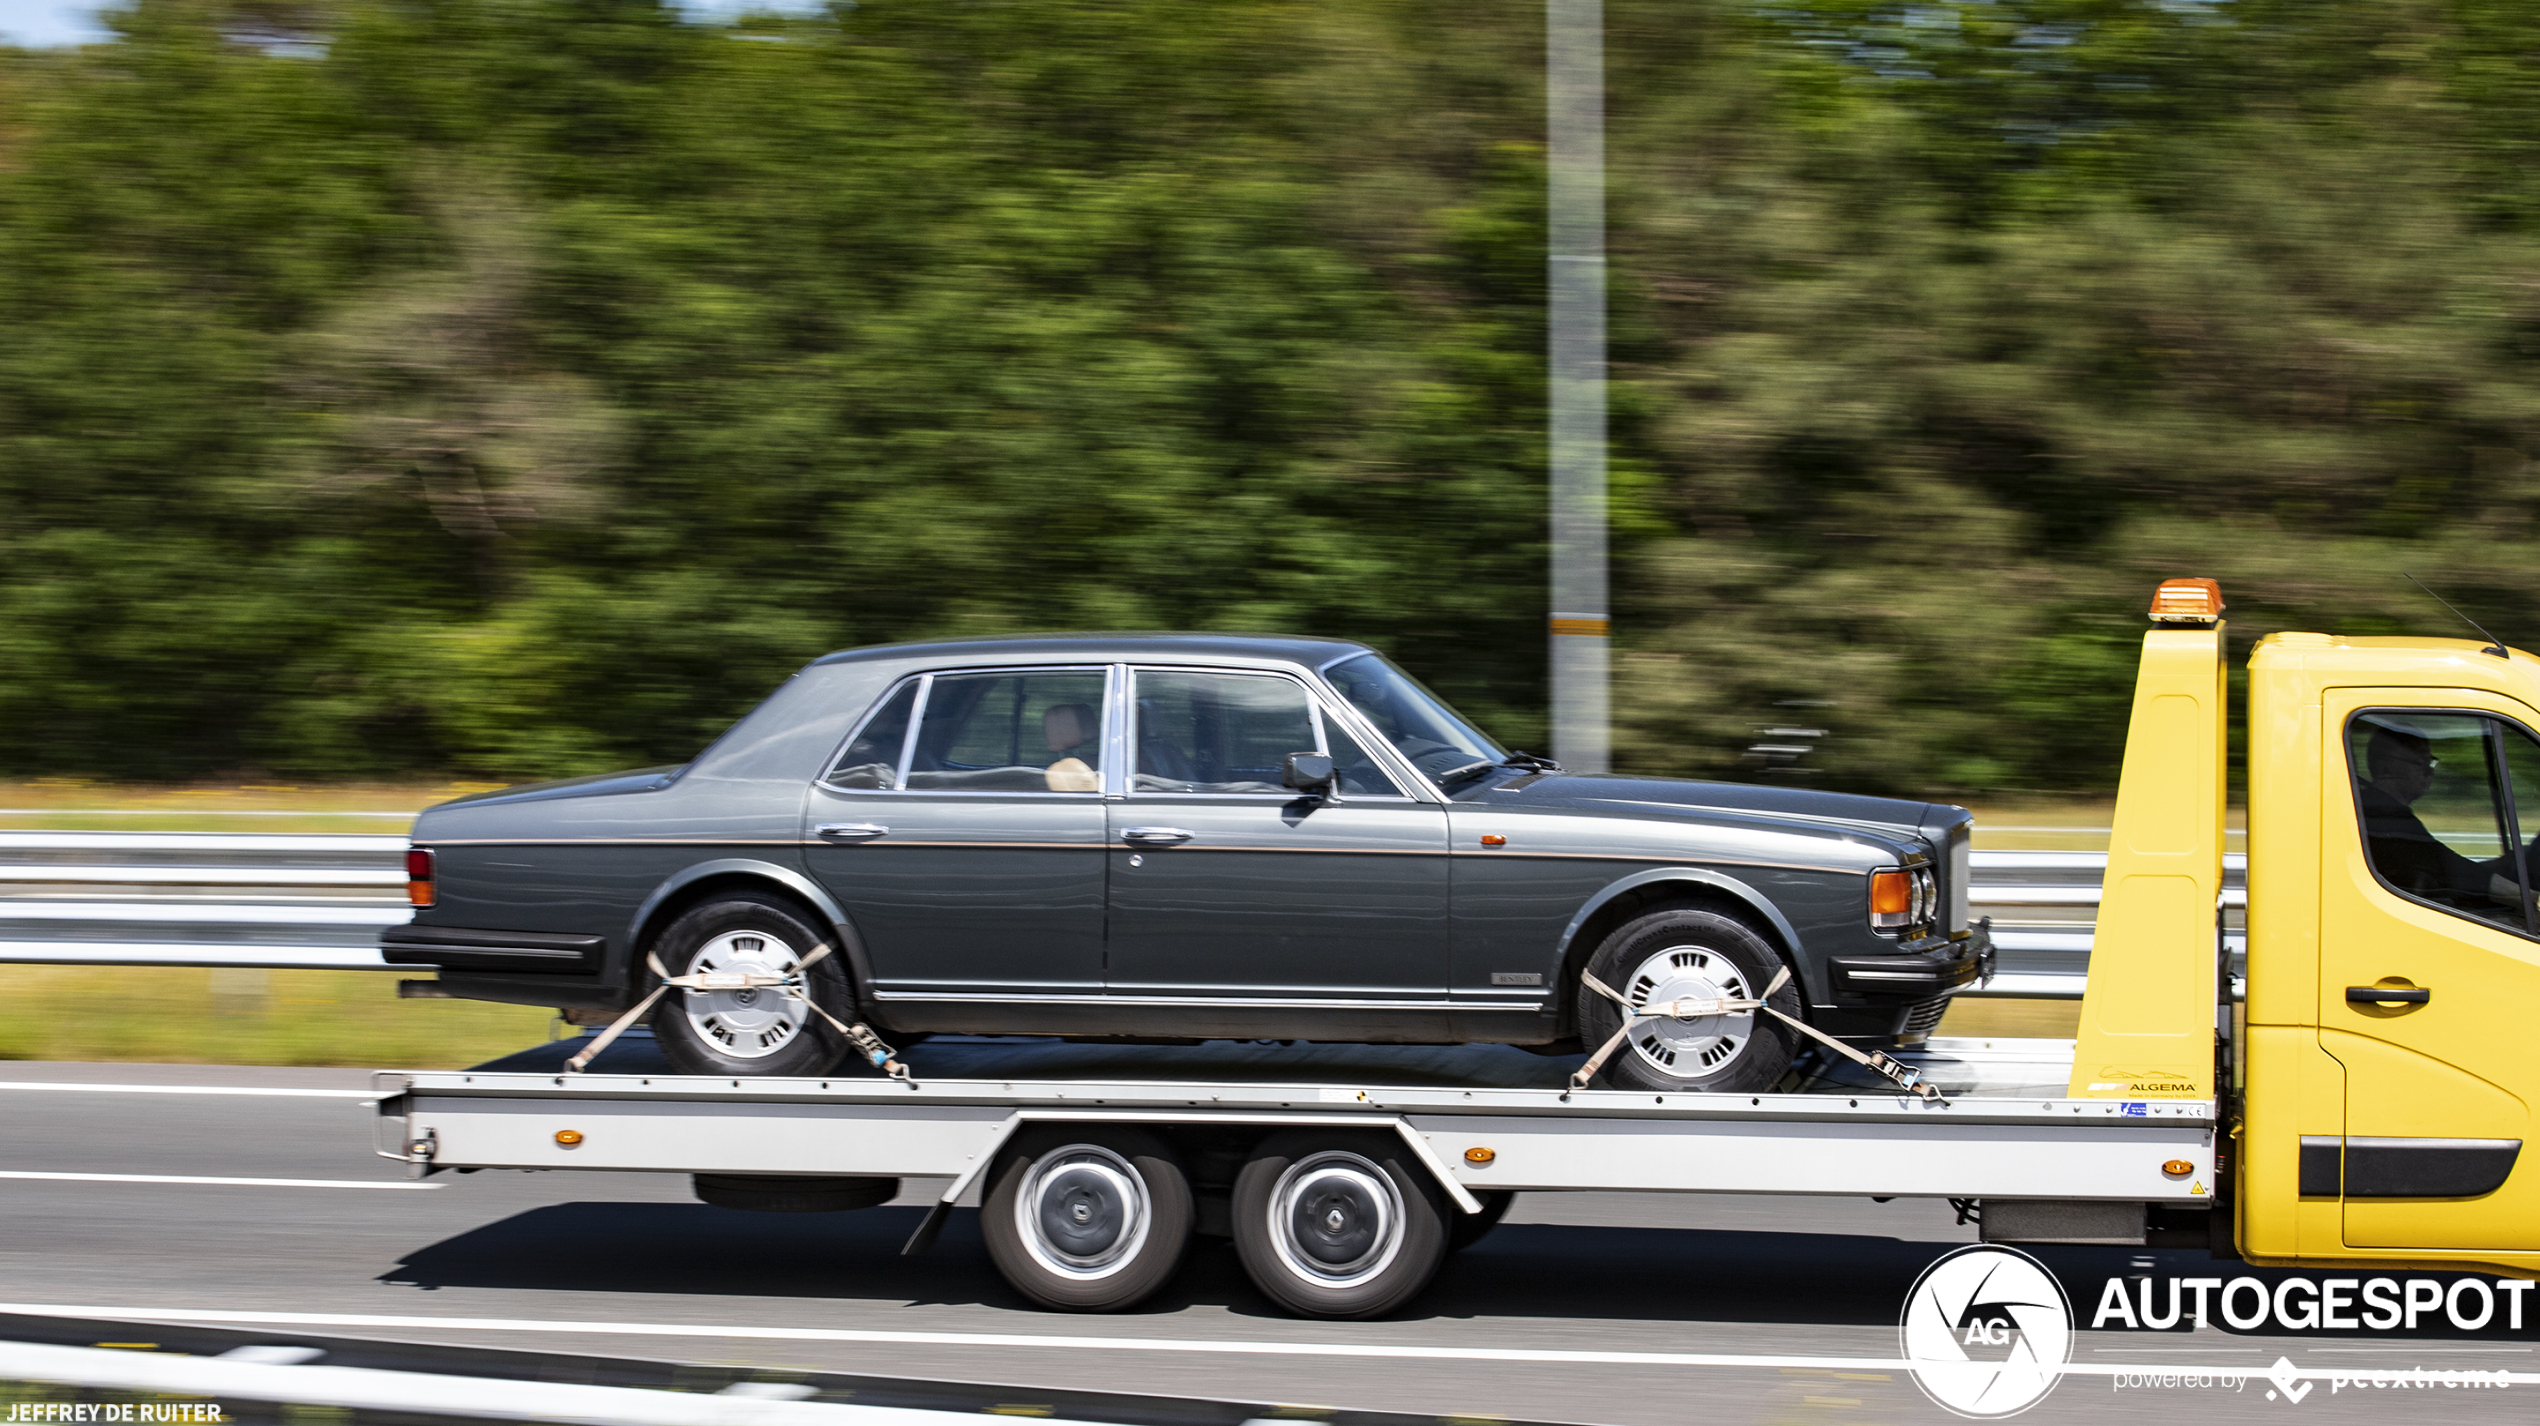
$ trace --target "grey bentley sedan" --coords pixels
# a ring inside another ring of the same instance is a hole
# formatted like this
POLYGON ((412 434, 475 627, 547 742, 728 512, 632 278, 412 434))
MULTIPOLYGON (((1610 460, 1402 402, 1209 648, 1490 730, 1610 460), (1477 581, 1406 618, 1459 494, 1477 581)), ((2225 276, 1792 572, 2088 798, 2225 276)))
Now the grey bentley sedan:
MULTIPOLYGON (((724 1076, 822 1074, 840 1059, 856 1021, 889 1036, 953 1033, 1182 1041, 1222 1038, 1521 1045, 1559 1054, 1602 1043, 1625 1023, 1624 1002, 1759 1001, 1847 1041, 1889 1045, 1928 1033, 1956 991, 1990 972, 1991 947, 1966 910, 1970 814, 1956 807, 1783 788, 1565 773, 1546 760, 1506 750, 1377 653, 1357 644, 1300 638, 1122 633, 935 642, 856 649, 815 660, 687 765, 514 788, 434 806, 416 822, 408 870, 416 919, 383 934, 386 959, 440 970, 420 993, 564 1008, 585 1023, 631 1009, 671 978, 650 1019, 663 1053, 683 1072, 724 1076)), ((1776 1018, 1751 1010, 1638 1018, 1605 1072, 1613 1085, 1658 1090, 1758 1090, 1784 1076, 1799 1040, 1776 1018)))

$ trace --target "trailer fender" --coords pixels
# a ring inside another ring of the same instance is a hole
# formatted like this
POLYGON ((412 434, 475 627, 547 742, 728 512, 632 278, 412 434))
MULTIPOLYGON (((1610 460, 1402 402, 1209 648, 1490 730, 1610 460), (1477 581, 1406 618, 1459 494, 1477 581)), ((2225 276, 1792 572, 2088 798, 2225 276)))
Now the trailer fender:
POLYGON ((1026 1124, 1081 1123, 1090 1125, 1202 1123, 1255 1125, 1265 1127, 1343 1127, 1362 1131, 1390 1126, 1463 1214, 1479 1214, 1484 1206, 1436 1156, 1416 1130, 1402 1117, 1301 1114, 1181 1114, 1168 1111, 1018 1110, 999 1123, 982 1144, 967 1168, 950 1182, 903 1246, 902 1256, 921 1254, 933 1245, 954 1205, 982 1176, 1008 1141, 1026 1124))

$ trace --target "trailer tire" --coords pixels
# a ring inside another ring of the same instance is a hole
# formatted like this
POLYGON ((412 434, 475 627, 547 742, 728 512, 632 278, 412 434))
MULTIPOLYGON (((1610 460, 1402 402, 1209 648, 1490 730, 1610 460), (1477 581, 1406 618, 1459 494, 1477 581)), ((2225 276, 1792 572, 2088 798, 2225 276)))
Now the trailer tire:
POLYGON ((1413 1160, 1400 1139, 1393 1134, 1299 1131, 1266 1139, 1239 1174, 1233 1193, 1233 1226, 1238 1255, 1254 1284, 1277 1304, 1298 1315, 1325 1318, 1368 1318, 1401 1306, 1428 1286, 1448 1252, 1447 1205, 1429 1169, 1413 1160))
POLYGON ((1077 1312, 1117 1312, 1135 1306, 1167 1282, 1179 1267, 1193 1229, 1192 1194, 1178 1157, 1158 1137, 1144 1131, 1110 1126, 1069 1126, 1024 1132, 999 1153, 983 1203, 982 1228, 991 1257, 1011 1285, 1044 1307, 1077 1312))
MULTIPOLYGON (((772 989, 708 992, 671 989, 650 1016, 657 1045, 676 1073, 719 1077, 798 1077, 823 1075, 838 1063, 846 1047, 838 1031, 809 1007, 772 989)), ((793 905, 772 895, 738 891, 698 905, 676 918, 654 942, 654 953, 673 976, 703 969, 788 969, 834 938, 810 925, 793 905)), ((851 978, 841 955, 835 951, 812 962, 804 974, 806 989, 829 1014, 850 1022, 855 1014, 851 978)))
MULTIPOLYGON (((1679 998, 1754 998, 1784 966, 1780 956, 1762 934, 1739 919, 1712 911, 1680 907, 1643 915, 1612 932, 1590 957, 1585 971, 1636 1004, 1679 998)), ((1660 1092, 1754 1092, 1772 1087, 1786 1073, 1796 1047, 1796 1031, 1760 1011, 1739 1015, 1641 1022, 1608 1062, 1603 1074, 1611 1087, 1660 1092)), ((1623 1022, 1622 1008, 1581 982, 1573 987, 1584 1041, 1600 1047, 1623 1022)), ((1770 997, 1771 1006, 1795 1017, 1802 1009, 1795 980, 1770 997)))
POLYGON ((1459 1253, 1490 1234, 1506 1215, 1516 1195, 1512 1191, 1471 1190, 1483 1206, 1479 1213, 1467 1214, 1457 1210, 1448 1213, 1448 1254, 1459 1253))

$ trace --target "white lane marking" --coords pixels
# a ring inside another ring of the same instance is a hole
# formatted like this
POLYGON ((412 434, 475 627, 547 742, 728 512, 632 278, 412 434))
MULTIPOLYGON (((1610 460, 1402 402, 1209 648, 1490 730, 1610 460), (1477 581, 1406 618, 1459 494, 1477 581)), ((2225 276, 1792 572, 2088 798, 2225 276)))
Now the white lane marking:
MULTIPOLYGON (((1305 1356, 1578 1364, 1909 1371, 1933 1364, 1902 1359, 1749 1354, 1676 1353, 1261 1341, 932 1332, 333 1313, 294 1313, 117 1306, 0 1303, 0 1314, 94 1318, 163 1323, 238 1323, 262 1325, 374 1327, 894 1344, 1286 1356, 1305 1356)), ((2096 1376, 2142 1373, 2214 1373, 2215 1363, 2175 1366, 2117 1363, 2071 1363, 2059 1368, 2066 1374, 2096 1376)), ((2359 1368, 2291 1368, 2292 1376, 2308 1379, 2355 1375, 2359 1368)), ((2540 1384, 2540 1372, 2489 1374, 2516 1384, 2540 1384)), ((2264 1369, 2247 1369, 2250 1376, 2268 1376, 2264 1369)))
POLYGON ((382 1091, 370 1089, 320 1089, 231 1086, 171 1085, 28 1081, 0 1081, 0 1090, 57 1091, 337 1098, 376 1100, 382 1091))
MULTIPOLYGON (((275 1364, 150 1352, 0 1342, 0 1372, 9 1378, 101 1386, 180 1397, 241 1399, 392 1413, 605 1426, 964 1426, 979 1420, 971 1413, 533 1381, 494 1380, 364 1368, 275 1364)), ((1081 1426, 1059 1419, 1050 1426, 1081 1426)))
POLYGON ((426 1190, 439 1189, 441 1184, 397 1181, 324 1180, 316 1179, 22 1171, 0 1171, 0 1180, 41 1180, 48 1181, 134 1183, 344 1189, 426 1190))

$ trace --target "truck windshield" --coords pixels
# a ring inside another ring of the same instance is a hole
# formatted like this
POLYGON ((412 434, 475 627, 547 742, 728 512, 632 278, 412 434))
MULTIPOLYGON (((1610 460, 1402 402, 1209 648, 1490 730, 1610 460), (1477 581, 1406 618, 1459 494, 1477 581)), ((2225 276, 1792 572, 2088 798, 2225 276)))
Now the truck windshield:
POLYGON ((1364 654, 1336 664, 1325 673, 1331 684, 1423 773, 1433 779, 1476 763, 1498 763, 1507 754, 1414 680, 1375 654, 1364 654))

